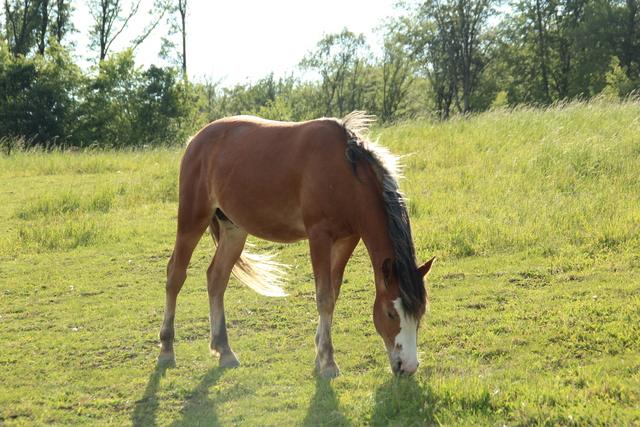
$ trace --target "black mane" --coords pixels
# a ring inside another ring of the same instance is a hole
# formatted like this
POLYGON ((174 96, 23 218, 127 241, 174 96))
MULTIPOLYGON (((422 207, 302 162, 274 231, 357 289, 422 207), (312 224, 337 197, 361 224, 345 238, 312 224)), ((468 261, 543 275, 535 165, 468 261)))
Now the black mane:
POLYGON ((366 115, 362 112, 353 112, 338 122, 346 133, 348 146, 346 154, 355 174, 357 175, 356 165, 358 161, 365 162, 371 165, 375 171, 382 185, 384 203, 388 218, 388 228, 395 256, 393 263, 393 269, 396 274, 403 308, 408 315, 418 319, 425 307, 427 296, 422 276, 418 270, 415 247, 413 241, 408 211, 405 198, 399 188, 397 180, 397 169, 398 159, 392 155, 384 148, 367 140, 358 132, 363 129, 372 121, 371 117, 366 115))

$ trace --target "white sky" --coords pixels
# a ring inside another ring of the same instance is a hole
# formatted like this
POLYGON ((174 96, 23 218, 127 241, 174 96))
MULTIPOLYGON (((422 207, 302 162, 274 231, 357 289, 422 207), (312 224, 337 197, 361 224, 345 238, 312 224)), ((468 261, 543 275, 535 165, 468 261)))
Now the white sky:
MULTIPOLYGON (((235 0, 228 1, 188 0, 189 12, 187 34, 187 66, 189 75, 197 77, 209 76, 216 80, 221 79, 224 86, 258 80, 273 71, 278 78, 296 70, 296 66, 308 51, 314 50, 318 41, 326 34, 339 32, 345 27, 357 34, 364 33, 373 49, 381 43, 372 30, 385 18, 397 13, 393 6, 398 0, 325 0, 318 2, 299 0, 235 0)), ((157 56, 160 49, 160 37, 166 36, 167 26, 157 28, 147 41, 137 49, 137 63, 145 65, 166 65, 157 56)), ((144 0, 127 33, 121 34, 112 47, 111 52, 118 51, 128 45, 130 40, 140 33, 150 18, 147 13, 153 0, 144 0)), ((87 29, 91 22, 85 3, 78 2, 73 21, 80 32, 75 36, 78 54, 86 56, 87 29)))

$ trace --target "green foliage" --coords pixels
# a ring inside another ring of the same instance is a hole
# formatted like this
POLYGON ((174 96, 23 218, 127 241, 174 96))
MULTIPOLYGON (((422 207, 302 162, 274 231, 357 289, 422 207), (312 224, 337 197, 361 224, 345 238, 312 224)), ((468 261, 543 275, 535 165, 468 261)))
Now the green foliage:
POLYGON ((136 94, 140 85, 140 70, 136 67, 132 50, 127 50, 113 55, 101 62, 100 66, 95 69, 97 76, 87 85, 83 94, 84 101, 79 109, 82 122, 79 134, 79 141, 85 145, 90 145, 94 143, 106 142, 116 147, 130 145, 129 137, 135 132, 135 120, 136 94))
POLYGON ((631 81, 627 75, 625 67, 621 67, 619 58, 615 56, 611 59, 609 71, 605 73, 606 87, 600 92, 604 95, 610 95, 619 97, 623 97, 631 94, 636 85, 631 81))
POLYGON ((44 55, 46 48, 56 44, 62 44, 65 37, 75 29, 70 19, 73 6, 71 2, 62 0, 5 0, 3 4, 4 14, 4 37, 11 53, 16 57, 20 56, 27 57, 34 50, 40 55, 44 55))
MULTIPOLYGON (((640 34, 636 25, 638 11, 636 2, 612 2, 605 0, 582 2, 549 0, 533 2, 519 2, 514 6, 515 13, 505 21, 501 60, 509 79, 506 84, 512 102, 540 102, 547 103, 568 99, 598 95, 608 84, 606 80, 613 58, 617 58, 627 78, 636 81, 638 58, 637 47, 640 34)), ((637 84, 633 84, 626 87, 622 96, 626 96, 637 84)))
POLYGON ((237 85, 231 89, 223 90, 225 113, 229 115, 252 114, 260 114, 261 110, 265 112, 269 110, 273 113, 271 117, 264 117, 270 119, 291 120, 289 106, 285 104, 285 99, 290 96, 295 82, 291 79, 276 79, 272 73, 255 83, 248 83, 244 85, 237 85), (280 117, 275 117, 279 111, 280 117), (276 106, 277 99, 278 101, 279 106, 276 106))
POLYGON ((151 66, 145 72, 136 66, 132 50, 127 50, 111 56, 94 69, 95 76, 84 75, 67 50, 52 42, 44 54, 28 58, 12 56, 4 44, 0 43, 0 133, 5 151, 9 155, 14 148, 25 149, 35 146, 88 146, 94 144, 114 147, 183 144, 196 129, 195 117, 196 109, 192 102, 193 86, 181 79, 175 69, 151 66))
POLYGON ((136 139, 150 145, 162 145, 183 144, 194 131, 193 124, 195 117, 195 109, 192 103, 191 95, 193 91, 191 84, 187 81, 182 81, 176 68, 161 68, 151 65, 147 71, 141 75, 143 83, 137 94, 136 139))
POLYGON ((321 115, 330 117, 335 116, 342 117, 366 104, 367 90, 367 68, 369 57, 369 47, 366 43, 364 35, 356 35, 346 28, 340 33, 326 35, 318 42, 316 50, 310 53, 301 61, 300 66, 303 70, 316 73, 320 78, 317 95, 317 111, 322 111, 321 115))
POLYGON ((77 142, 85 146, 95 143, 121 147, 135 145, 160 145, 183 144, 194 131, 192 122, 195 109, 191 102, 191 85, 179 78, 177 70, 170 68, 160 68, 152 65, 145 72, 136 67, 132 49, 108 57, 96 69, 97 75, 90 80, 83 93, 84 102, 78 107, 82 118, 78 131, 77 142))
POLYGON ((318 117, 319 112, 316 107, 317 84, 311 83, 304 83, 292 76, 276 79, 272 73, 254 83, 239 84, 231 88, 221 87, 220 82, 213 82, 206 79, 202 82, 195 85, 194 91, 198 97, 199 103, 198 107, 202 125, 220 118, 242 114, 255 115, 268 119, 286 121, 300 121, 313 119, 318 117))
MULTIPOLYGON (((65 36, 74 29, 71 19, 72 3, 61 1, 5 1, 0 48, 0 146, 6 154, 35 146, 56 147, 80 146, 131 147, 182 144, 202 126, 222 117, 240 114, 252 114, 275 120, 300 121, 325 116, 343 116, 354 110, 364 110, 378 116, 381 123, 395 123, 415 117, 438 117, 443 119, 485 111, 499 106, 544 105, 603 95, 625 98, 636 91, 640 82, 640 13, 636 2, 554 0, 516 1, 506 8, 500 0, 450 0, 398 4, 399 14, 385 20, 378 29, 380 50, 372 50, 362 34, 356 35, 347 28, 338 33, 326 34, 300 62, 297 71, 280 78, 271 73, 260 79, 230 87, 203 77, 190 81, 186 73, 186 52, 181 52, 175 66, 142 68, 136 63, 135 50, 167 12, 172 14, 170 36, 180 34, 184 45, 186 33, 187 2, 172 5, 163 0, 153 1, 152 20, 132 42, 132 47, 111 54, 110 45, 140 6, 134 1, 129 10, 121 3, 90 1, 93 23, 88 35, 99 61, 87 70, 78 69, 72 46, 62 47, 65 36)), ((160 57, 176 59, 165 49, 160 57)))
POLYGON ((312 271, 306 243, 287 245, 252 240, 254 251, 276 253, 279 261, 289 264, 287 298, 266 298, 231 280, 225 303, 230 343, 244 365, 234 370, 222 370, 208 352, 208 310, 205 275, 215 244, 205 235, 194 253, 187 282, 179 295, 176 323, 176 368, 155 365, 164 303, 164 276, 175 233, 177 171, 183 149, 54 151, 28 150, 0 157, 0 283, 0 384, 0 425, 132 425, 137 426, 248 425, 317 425, 430 426, 507 425, 592 426, 635 425, 640 422, 640 293, 638 289, 640 203, 638 144, 640 102, 606 97, 587 102, 560 103, 547 108, 493 108, 490 112, 446 122, 417 121, 373 130, 373 136, 403 158, 405 176, 400 183, 407 195, 419 258, 439 257, 426 281, 431 305, 419 330, 420 370, 411 378, 392 377, 383 344, 371 321, 373 271, 362 244, 351 258, 334 318, 334 344, 343 375, 329 382, 313 375, 314 335, 317 322, 312 271))
POLYGON ((490 58, 492 46, 488 22, 496 13, 495 7, 498 2, 491 0, 449 0, 445 1, 427 1, 421 4, 414 13, 414 20, 418 21, 418 27, 425 32, 415 32, 415 42, 419 60, 428 74, 436 92, 443 116, 447 118, 451 108, 455 107, 458 113, 468 113, 472 110, 471 100, 477 86, 478 79, 490 58))
POLYGON ((384 122, 389 122, 408 113, 409 106, 407 101, 408 95, 416 78, 415 68, 416 64, 411 51, 410 32, 409 28, 410 22, 406 19, 393 19, 387 21, 383 28, 385 32, 383 46, 383 53, 380 66, 382 75, 379 93, 380 119, 384 122))
POLYGON ((35 1, 16 1, 4 0, 3 5, 5 20, 5 26, 6 38, 9 45, 11 53, 16 56, 20 55, 24 57, 37 43, 38 32, 42 18, 39 12, 39 2, 35 1))
POLYGON ((76 65, 68 52, 55 43, 47 49, 44 56, 36 56, 32 58, 17 57, 11 56, 5 45, 0 42, 0 135, 13 139, 26 138, 26 146, 64 143, 67 136, 72 134, 76 119, 76 93, 81 77, 80 69, 76 65))
POLYGON ((499 107, 504 107, 508 106, 508 94, 506 91, 502 91, 497 94, 495 99, 492 101, 491 106, 492 108, 499 107))

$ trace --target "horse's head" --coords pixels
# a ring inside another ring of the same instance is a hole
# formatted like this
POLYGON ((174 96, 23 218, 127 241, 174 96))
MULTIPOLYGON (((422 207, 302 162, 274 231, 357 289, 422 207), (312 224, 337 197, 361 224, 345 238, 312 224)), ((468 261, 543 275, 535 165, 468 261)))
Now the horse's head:
MULTIPOLYGON (((392 371, 397 375, 414 374, 417 370, 419 365, 417 351, 417 331, 426 307, 426 292, 425 300, 419 304, 420 308, 416 314, 409 313, 405 308, 393 263, 388 258, 383 264, 381 271, 384 282, 383 286, 376 286, 377 290, 374 306, 374 322, 376 329, 383 339, 386 346, 392 371)), ((422 281, 430 269, 435 257, 418 268, 422 281)), ((422 282, 419 286, 425 286, 422 282)))

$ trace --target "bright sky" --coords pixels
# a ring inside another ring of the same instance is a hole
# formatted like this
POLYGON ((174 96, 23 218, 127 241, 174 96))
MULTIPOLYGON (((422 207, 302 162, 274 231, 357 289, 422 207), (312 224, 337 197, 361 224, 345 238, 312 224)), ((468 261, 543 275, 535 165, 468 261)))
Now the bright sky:
MULTIPOLYGON (((188 75, 199 77, 207 75, 216 80, 221 79, 224 86, 258 80, 273 71, 278 78, 296 70, 296 66, 308 51, 314 50, 318 41, 326 34, 339 32, 345 27, 357 34, 364 33, 373 49, 379 46, 379 36, 372 31, 385 18, 397 13, 393 6, 398 0, 324 0, 317 2, 298 0, 235 0, 228 1, 188 0, 187 57, 188 75)), ((160 37, 166 36, 167 27, 156 29, 147 41, 137 49, 137 61, 142 64, 165 65, 157 56, 160 49, 160 37)), ((147 13, 153 0, 144 0, 139 11, 128 32, 121 35, 112 48, 111 52, 123 49, 135 35, 139 34, 150 18, 147 13)), ((92 18, 88 15, 86 3, 78 4, 74 20, 80 32, 76 37, 78 53, 84 54, 88 39, 87 30, 92 18)))

